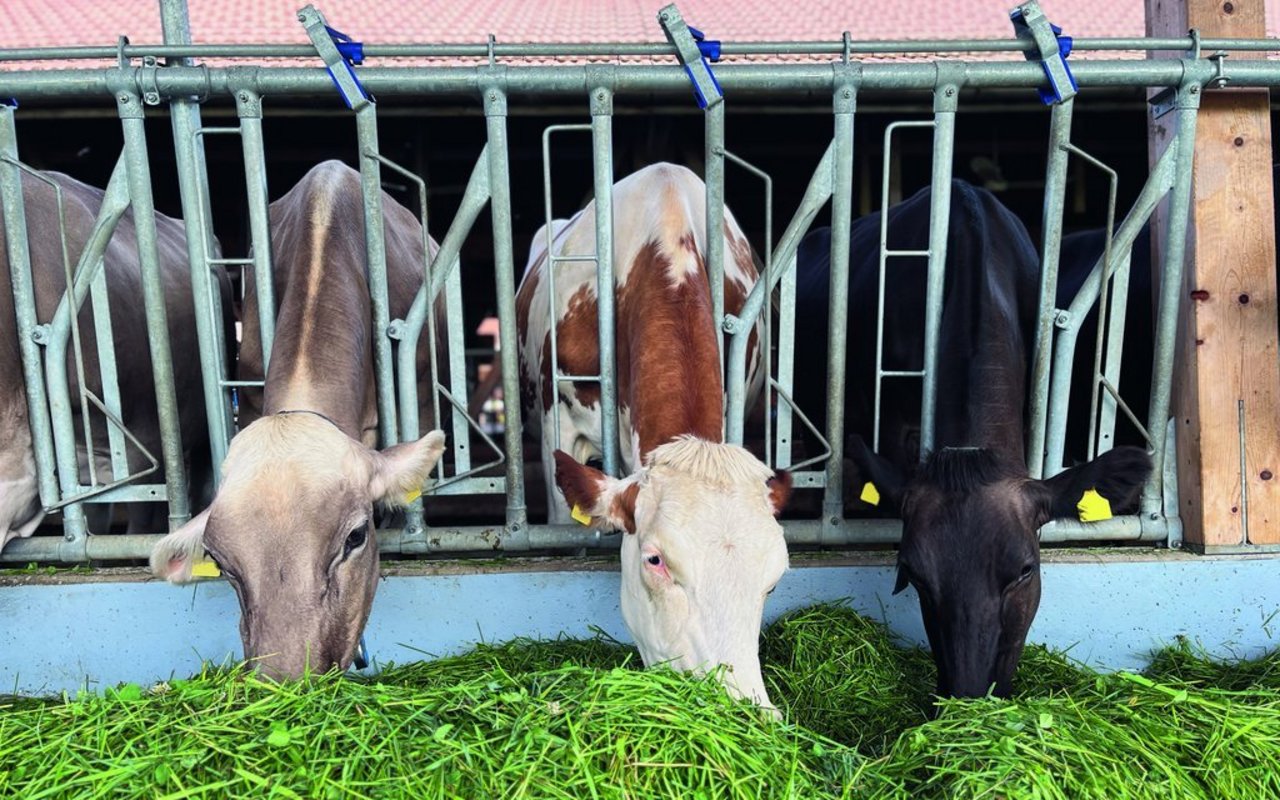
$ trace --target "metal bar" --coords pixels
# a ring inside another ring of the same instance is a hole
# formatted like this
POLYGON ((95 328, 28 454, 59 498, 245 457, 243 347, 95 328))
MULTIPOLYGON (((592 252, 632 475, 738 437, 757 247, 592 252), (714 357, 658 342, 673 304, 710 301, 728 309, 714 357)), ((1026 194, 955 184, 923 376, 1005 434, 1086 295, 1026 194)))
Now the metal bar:
MULTIPOLYGON (((507 43, 443 44, 417 43, 364 45, 365 58, 487 58, 491 54, 498 59, 585 56, 649 57, 672 55, 672 46, 660 43, 612 42, 594 43, 568 42, 560 43, 507 43)), ((722 42, 721 51, 724 57, 747 55, 818 55, 871 54, 1002 52, 1027 52, 1035 50, 1035 44, 1016 39, 978 39, 867 40, 841 39, 787 42, 769 41, 722 42)), ((315 58, 315 48, 301 45, 243 43, 183 45, 157 45, 34 47, 0 49, 0 61, 75 60, 115 60, 120 53, 130 60, 146 57, 244 59, 315 58)), ((1072 51, 1189 51, 1198 45, 1204 51, 1280 51, 1280 39, 1206 38, 1198 40, 1188 37, 1083 37, 1074 39, 1072 51)))
MULTIPOLYGON (((591 95, 593 174, 595 213, 595 246, 597 273, 598 349, 600 369, 601 445, 604 473, 616 477, 621 477, 619 430, 618 426, 615 334, 616 294, 614 286, 613 210, 612 205, 613 182, 612 143, 612 93, 598 86, 591 95)), ((637 467, 641 453, 632 453, 629 462, 637 467)), ((549 323, 555 326, 554 315, 549 323)))
MULTIPOLYGON (((91 306, 93 311, 96 343, 99 351, 99 367, 103 404, 109 415, 121 420, 123 416, 119 383, 116 365, 114 337, 111 322, 110 303, 106 279, 106 270, 99 266, 96 277, 91 282, 91 306)), ((112 469, 112 479, 117 481, 126 478, 129 473, 124 434, 120 427, 108 423, 104 426, 107 433, 112 469)), ((87 417, 87 398, 82 400, 82 408, 87 417)), ((93 442, 87 432, 85 442, 93 442)), ((94 460, 92 456, 88 460, 92 466, 94 460)), ((82 392, 87 393, 87 389, 82 385, 82 392)))
MULTIPOLYGON (((400 528, 378 531, 378 550, 385 555, 419 555, 431 553, 518 552, 533 550, 584 549, 616 550, 622 534, 604 534, 576 524, 537 526, 525 538, 502 537, 502 527, 481 525, 440 527, 416 535, 400 528)), ((145 560, 162 534, 87 537, 74 548, 64 548, 59 537, 39 536, 11 541, 0 554, 0 563, 16 563, 103 560, 145 560)), ((1162 517, 1152 523, 1135 516, 1125 516, 1094 523, 1083 523, 1072 520, 1056 520, 1040 529, 1040 543, 1044 544, 1085 540, 1143 542, 1164 541, 1175 520, 1167 521, 1162 517)), ((818 545, 889 545, 900 541, 901 521, 888 519, 843 520, 832 534, 819 520, 786 521, 782 526, 789 546, 818 545)))
MULTIPOLYGON (((195 300, 195 321, 201 368, 202 388, 208 428, 213 480, 216 486, 221 480, 221 465, 234 428, 230 404, 219 387, 219 381, 229 376, 222 324, 222 299, 217 282, 213 280, 209 258, 215 251, 207 167, 203 143, 193 133, 202 128, 200 105, 193 96, 174 96, 170 101, 169 113, 173 135, 181 204, 185 223, 186 243, 195 300)), ((189 46, 192 40, 186 0, 159 0, 163 36, 166 46, 189 46)), ((171 54, 168 61, 171 66, 192 66, 188 58, 171 54)))
POLYGON ((122 87, 116 96, 124 135, 124 152, 141 270, 149 349, 151 355, 169 508, 169 523, 172 531, 190 519, 189 501, 166 310, 164 288, 157 248, 157 235, 143 111, 140 97, 122 87))
POLYGON ((52 425, 43 376, 40 350, 35 338, 35 332, 39 324, 22 187, 22 174, 17 164, 18 153, 13 106, 0 102, 0 200, 3 204, 6 246, 16 315, 18 345, 21 356, 29 424, 41 503, 45 505, 59 498, 59 488, 56 475, 52 425))
MULTIPOLYGON (((1100 394, 1100 384, 1106 377, 1102 374, 1104 345, 1108 341, 1106 336, 1111 285, 1115 268, 1111 257, 1113 242, 1114 223, 1118 185, 1118 176, 1116 172, 1078 147, 1069 144, 1065 145, 1070 151, 1107 174, 1109 179, 1109 192, 1104 241, 1103 262, 1105 266, 1099 289, 1097 326, 1093 367, 1090 378, 1091 394, 1089 409, 1089 430, 1087 442, 1087 458, 1091 460, 1097 455, 1098 417, 1100 394)), ((1118 311, 1123 314, 1123 308, 1118 311)))
MULTIPOLYGON (((704 144, 705 232, 706 236, 705 261, 712 303, 712 314, 721 374, 724 374, 724 294, 725 168, 725 103, 721 101, 710 105, 704 110, 704 144)), ((727 392, 746 392, 745 384, 732 384, 725 387, 727 392)))
MULTIPOLYGON (((1202 84, 1223 79, 1233 86, 1260 87, 1280 86, 1280 72, 1273 61, 1240 60, 1220 66, 1202 58, 1075 62, 1072 70, 1080 88, 1114 86, 1176 87, 1185 79, 1202 84)), ((273 67, 240 68, 171 67, 158 72, 147 84, 162 99, 193 95, 226 96, 232 92, 231 83, 253 89, 260 94, 288 94, 300 97, 330 97, 334 87, 326 71, 320 69, 273 67)), ((101 98, 112 92, 112 85, 121 81, 137 89, 142 78, 133 71, 80 69, 0 72, 0 96, 24 98, 101 98)), ((425 68, 361 68, 360 79, 368 90, 395 97, 434 94, 463 96, 480 90, 486 79, 481 69, 449 67, 425 68)), ((725 91, 822 92, 833 90, 835 77, 830 63, 724 65, 717 68, 716 77, 725 91)), ((582 97, 591 87, 592 66, 504 67, 507 91, 582 97)), ((678 66, 631 64, 615 66, 615 95, 680 95, 689 91, 688 78, 678 66)), ((929 63, 861 64, 860 91, 928 91, 939 85, 936 67, 929 63)), ((1040 65, 1029 62, 954 62, 963 66, 966 88, 1036 88, 1046 83, 1040 65)))
POLYGON ((507 486, 506 535, 503 541, 518 546, 531 540, 524 497, 523 470, 523 453, 519 375, 514 292, 515 288, 509 166, 506 122, 507 104, 505 91, 495 84, 485 90, 484 99, 488 142, 491 207, 494 248, 495 281, 500 329, 499 338, 502 363, 506 422, 504 429, 507 486))
POLYGON ((382 448, 397 443, 397 413, 395 399, 395 382, 388 301, 388 285, 383 204, 380 163, 378 159, 377 107, 371 100, 356 111, 358 145, 361 156, 360 165, 365 229, 366 265, 370 294, 379 440, 382 448))
POLYGON ((237 114, 240 120, 240 126, 252 251, 251 263, 254 271, 254 285, 258 310, 263 375, 269 374, 270 359, 274 341, 276 314, 272 244, 269 216, 269 198, 265 160, 261 98, 251 90, 243 89, 236 93, 237 114))
POLYGON ((829 317, 829 325, 826 397, 827 429, 827 447, 830 452, 825 465, 825 484, 823 496, 823 539, 827 533, 836 534, 843 519, 843 506, 845 381, 850 269, 850 241, 853 216, 852 195, 854 152, 854 116, 856 109, 856 85, 847 75, 833 93, 834 130, 833 141, 835 155, 832 173, 829 317))
MULTIPOLYGON (((935 447, 938 341, 943 307, 950 207, 955 115, 962 73, 952 73, 955 83, 943 86, 935 91, 935 107, 929 239, 929 255, 925 320, 923 377, 919 459, 924 460, 935 447)), ((944 73, 951 71, 939 64, 940 80, 944 73)))
POLYGON ((1042 248, 1042 263, 1036 334, 1034 342, 1029 419, 1027 462, 1030 477, 1037 479, 1044 477, 1046 457, 1045 447, 1054 316, 1067 177, 1068 153, 1066 146, 1070 142, 1074 97, 1054 105, 1051 112, 1049 145, 1044 197, 1042 248))
MULTIPOLYGON (((1101 258, 1089 273, 1067 311, 1056 314, 1055 323, 1060 330, 1054 343, 1051 386, 1048 395, 1047 428, 1043 477, 1051 477, 1062 471, 1064 462, 1067 413, 1074 362, 1074 351, 1083 320, 1097 297, 1106 265, 1101 258)), ((1158 159, 1131 210, 1114 233, 1111 253, 1129 253, 1145 222, 1171 186, 1178 166, 1176 148, 1169 147, 1158 159)))
POLYGON ((421 435, 418 420, 419 401, 416 377, 416 353, 423 328, 428 318, 428 309, 432 309, 449 276, 458 267, 458 254, 465 239, 489 199, 489 167, 488 144, 482 149, 470 177, 457 213, 429 265, 424 280, 404 321, 399 325, 400 343, 398 350, 399 373, 400 431, 401 441, 414 441, 421 435))
MULTIPOLYGON (((738 335, 744 331, 749 332, 764 309, 767 297, 783 274, 794 271, 796 250, 818 212, 832 195, 836 143, 833 139, 816 167, 796 212, 774 250, 774 261, 783 265, 783 270, 774 270, 770 278, 775 285, 768 285, 768 281, 760 280, 754 285, 738 315, 726 315, 724 325, 726 333, 732 335, 729 348, 727 384, 744 383, 747 346, 749 335, 738 335)), ((729 395, 726 413, 726 441, 740 445, 743 441, 745 409, 740 396, 729 395)))
MULTIPOLYGON (((763 344, 761 349, 764 379, 763 385, 765 414, 765 463, 777 467, 781 466, 774 457, 772 415, 768 410, 773 409, 772 396, 773 382, 770 378, 772 371, 771 367, 773 332, 772 314, 765 312, 763 344)), ((722 153, 724 158, 741 167, 762 180, 765 194, 764 215, 765 226, 764 247, 764 269, 762 277, 766 284, 772 286, 772 248, 773 182, 769 174, 747 161, 726 150, 722 153)), ((792 291, 789 322, 779 324, 790 324, 790 336, 786 343, 786 350, 779 346, 779 380, 789 391, 793 380, 792 372, 794 329, 794 292, 795 274, 792 270, 788 276, 792 291), (781 378, 785 371, 785 381, 781 378)), ((790 406, 778 406, 780 432, 784 413, 786 429, 785 438, 789 446, 791 431, 790 406)), ((717 318, 722 374, 724 363, 723 336, 723 301, 720 314, 717 318)), ((786 460, 789 464, 790 449, 788 445, 786 460)), ((780 443, 778 447, 780 453, 783 449, 780 443)), ((783 436, 779 433, 780 442, 783 436)))
MULTIPOLYGON (((562 131, 582 131, 593 130, 591 125, 576 124, 572 125, 552 125, 544 129, 542 139, 543 167, 543 193, 545 222, 543 230, 545 238, 546 277, 548 284, 548 326, 553 396, 559 389, 559 381, 585 380, 585 376, 562 376, 559 371, 558 356, 558 337, 555 282, 556 264, 573 261, 597 263, 598 256, 558 256, 554 254, 554 241, 552 201, 552 178, 550 144, 552 134, 562 131)), ((560 438, 560 422, 561 404, 553 400, 551 404, 553 419, 552 441, 556 449, 562 449, 560 438)), ((600 376, 590 376, 596 380, 600 376)))
MULTIPOLYGON (((888 221, 891 202, 890 194, 893 133, 900 129, 917 128, 933 128, 936 123, 932 120, 919 121, 899 121, 891 123, 885 129, 883 141, 883 168, 881 172, 881 190, 877 295, 877 327, 875 363, 876 371, 874 390, 872 448, 874 452, 879 452, 880 426, 883 378, 890 375, 884 368, 884 338, 885 298, 888 275, 888 258, 892 256, 928 256, 931 251, 892 251, 888 245, 888 221)), ((909 375, 925 376, 926 371, 895 371, 892 376, 903 377, 909 375)))
MULTIPOLYGON (((1176 150, 1176 166, 1173 186, 1170 193, 1164 269, 1161 277, 1148 429, 1158 434, 1169 415, 1180 301, 1183 288, 1184 258, 1191 205, 1192 165, 1194 160, 1196 127, 1200 98, 1200 84, 1189 80, 1180 87, 1176 102, 1177 134, 1167 147, 1176 150)), ((1156 434, 1152 454, 1154 469, 1143 494, 1141 510, 1144 515, 1159 516, 1162 510, 1162 484, 1167 453, 1165 439, 1156 434)))

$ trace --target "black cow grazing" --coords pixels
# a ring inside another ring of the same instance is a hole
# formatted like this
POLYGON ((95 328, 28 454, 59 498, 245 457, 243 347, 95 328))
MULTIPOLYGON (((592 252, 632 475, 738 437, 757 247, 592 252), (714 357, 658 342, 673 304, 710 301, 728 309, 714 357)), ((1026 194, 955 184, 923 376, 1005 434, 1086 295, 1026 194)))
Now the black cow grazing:
MULTIPOLYGON (((1053 518, 1074 517, 1083 491, 1096 488, 1118 511, 1131 507, 1150 470, 1150 459, 1141 449, 1119 448, 1046 481, 1030 480, 1024 459, 1026 401, 1035 326, 1039 269, 1036 251, 1023 225, 989 193, 957 179, 952 185, 943 312, 940 326, 934 451, 919 464, 919 380, 886 378, 879 456, 865 446, 872 429, 880 216, 876 214, 856 221, 852 227, 847 392, 848 450, 862 479, 876 483, 883 508, 904 520, 896 593, 910 583, 916 588, 937 668, 939 696, 1006 696, 1040 598, 1038 528, 1053 518)), ((826 332, 830 230, 816 230, 806 237, 799 250, 798 340, 807 344, 797 355, 797 398, 821 419, 825 357, 826 332)), ((921 366, 926 273, 923 259, 891 259, 885 302, 885 368, 917 369, 921 366)), ((931 191, 927 188, 889 210, 888 245, 895 250, 927 250, 931 191)))
MULTIPOLYGON (((162 448, 142 294, 142 277, 131 209, 120 220, 103 256, 124 424, 158 458, 162 448)), ((0 375, 4 378, 0 392, 0 549, 11 539, 31 535, 44 517, 38 495, 33 443, 30 432, 4 225, 0 214, 0 375)), ((163 285, 183 446, 194 469, 209 473, 207 421, 202 387, 189 262, 183 223, 159 213, 155 215, 159 263, 163 285)), ((26 174, 22 185, 37 316, 42 323, 50 321, 65 291, 63 252, 58 234, 59 208, 53 187, 26 174)), ((68 255, 73 270, 85 247, 106 193, 59 172, 46 173, 62 192, 68 255)), ((100 480, 112 473, 105 418, 93 412, 93 442, 87 448, 80 423, 75 426, 82 481, 88 482, 87 459, 94 458, 100 480)), ((78 317, 82 345, 87 389, 101 398, 102 390, 92 306, 87 300, 78 317)), ((130 503, 129 533, 157 533, 167 528, 164 504, 130 503)), ((80 398, 72 348, 68 348, 68 372, 73 409, 78 421, 80 398)), ((230 313, 230 283, 220 267, 215 271, 225 310, 230 313)), ((130 471, 137 471, 147 464, 136 448, 126 448, 130 471)), ((223 320, 225 341, 232 341, 230 316, 223 320)), ((202 489, 200 477, 192 477, 192 488, 197 500, 202 489)), ((153 479, 163 480, 162 469, 153 479)))

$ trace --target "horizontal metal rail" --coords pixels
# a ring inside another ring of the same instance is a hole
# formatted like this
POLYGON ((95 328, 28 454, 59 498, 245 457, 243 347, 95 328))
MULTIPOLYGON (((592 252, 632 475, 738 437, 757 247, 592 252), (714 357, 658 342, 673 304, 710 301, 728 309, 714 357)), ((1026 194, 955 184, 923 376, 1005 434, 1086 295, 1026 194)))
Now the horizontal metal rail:
MULTIPOLYGON (((1035 52, 1035 43, 1018 39, 834 40, 788 42, 766 41, 724 42, 721 46, 722 57, 770 55, 817 56, 1003 52, 1035 52)), ((424 43, 364 45, 364 58, 451 58, 644 57, 674 56, 672 47, 664 43, 612 42, 608 43, 491 43, 428 44, 424 43)), ((0 61, 12 61, 165 58, 315 58, 315 47, 300 45, 230 44, 89 46, 12 48, 0 50, 0 61)), ((1190 51, 1197 46, 1205 50, 1246 51, 1280 51, 1280 39, 1191 38, 1094 37, 1074 39, 1072 51, 1190 51)))
MULTIPOLYGON (((0 96, 17 98, 86 99, 110 97, 121 82, 140 92, 145 88, 156 100, 229 95, 237 89, 296 97, 331 97, 334 83, 324 69, 285 67, 168 67, 161 69, 78 69, 0 72, 0 96)), ((494 67, 370 67, 359 70, 362 85, 370 92, 388 96, 445 95, 475 95, 496 85, 507 92, 585 97, 594 86, 598 65, 510 66, 494 67)), ((1080 61, 1073 66, 1073 74, 1082 89, 1101 87, 1177 87, 1185 81, 1205 85, 1218 80, 1234 86, 1261 87, 1280 86, 1280 62, 1260 60, 1159 59, 1080 61)), ((841 64, 730 64, 717 67, 716 76, 726 94, 731 92, 776 93, 810 92, 827 94, 835 89, 841 64)), ((933 63, 861 63, 855 81, 861 91, 928 91, 950 82, 933 63)), ((686 95, 690 85, 682 68, 663 65, 622 64, 611 67, 614 95, 647 94, 686 95)), ((1033 62, 968 62, 954 62, 962 71, 967 89, 1034 88, 1046 85, 1043 69, 1033 62)))
MULTIPOLYGON (((542 525, 529 527, 527 539, 504 536, 503 524, 434 528, 415 534, 397 528, 378 532, 379 550, 384 556, 477 551, 514 552, 584 548, 614 550, 621 540, 621 533, 600 533, 579 525, 542 525)), ((0 564, 66 560, 146 560, 161 535, 136 535, 91 536, 81 540, 72 554, 61 537, 36 537, 12 541, 0 554, 0 564)), ((849 519, 833 526, 820 520, 787 521, 783 529, 789 545, 876 545, 897 543, 901 533, 901 521, 888 519, 849 519)), ((1054 521, 1040 530, 1041 543, 1083 541, 1134 542, 1161 542, 1168 536, 1169 524, 1163 517, 1152 521, 1146 517, 1126 516, 1089 524, 1070 521, 1054 521)))

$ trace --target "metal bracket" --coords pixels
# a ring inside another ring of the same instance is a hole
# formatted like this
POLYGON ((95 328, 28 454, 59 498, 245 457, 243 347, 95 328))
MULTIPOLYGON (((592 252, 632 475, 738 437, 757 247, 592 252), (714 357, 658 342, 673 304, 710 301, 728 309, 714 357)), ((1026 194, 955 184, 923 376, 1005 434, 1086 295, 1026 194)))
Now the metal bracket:
POLYGON ((967 77, 967 70, 963 62, 955 61, 941 60, 934 63, 936 74, 933 107, 934 113, 957 112, 960 88, 965 84, 967 77))
POLYGON ((834 68, 833 113, 838 114, 850 114, 855 113, 858 90, 861 80, 861 64, 839 63, 834 68))
POLYGON ((1149 99, 1155 120, 1174 110, 1183 109, 1198 108, 1200 103, 1200 84, 1195 82, 1188 82, 1176 87, 1166 87, 1149 99))
POLYGON ((117 50, 117 66, 121 69, 127 69, 130 65, 130 61, 125 54, 125 48, 129 45, 129 40, 127 36, 121 35, 117 39, 116 52, 117 50))
POLYGON ((147 105, 156 106, 160 104, 161 98, 157 77, 159 70, 157 59, 153 56, 146 56, 143 60, 143 66, 137 71, 138 77, 138 84, 141 90, 143 102, 147 105))
POLYGON ((311 4, 298 11, 298 17, 346 105, 353 111, 358 111, 373 102, 373 98, 369 95, 361 84, 352 66, 363 62, 362 43, 352 41, 350 37, 328 26, 324 16, 311 4))
POLYGON ((1215 74, 1211 81, 1218 89, 1224 88, 1230 79, 1225 73, 1225 60, 1229 54, 1225 51, 1217 51, 1213 55, 1209 56, 1209 60, 1215 65, 1215 74))
POLYGON ((1040 62, 1050 86, 1037 89, 1042 102, 1048 105, 1063 102, 1077 95, 1078 87, 1066 59, 1072 50, 1073 42, 1072 37, 1062 35, 1062 28, 1050 23, 1041 10, 1036 0, 1029 0, 1013 10, 1010 15, 1015 34, 1019 39, 1030 40, 1036 45, 1036 51, 1022 51, 1026 60, 1040 62))
POLYGON ((699 107, 704 110, 723 101, 723 92, 707 61, 716 62, 720 59, 720 42, 716 40, 707 40, 702 32, 687 25, 674 3, 664 7, 658 14, 658 20, 668 41, 674 47, 676 57, 684 68, 692 84, 699 107))

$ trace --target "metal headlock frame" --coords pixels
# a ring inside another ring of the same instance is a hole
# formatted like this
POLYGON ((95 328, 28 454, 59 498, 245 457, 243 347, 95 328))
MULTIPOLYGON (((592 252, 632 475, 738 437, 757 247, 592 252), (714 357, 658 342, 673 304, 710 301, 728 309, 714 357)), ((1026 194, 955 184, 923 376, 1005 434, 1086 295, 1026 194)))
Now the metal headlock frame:
MULTIPOLYGON (((1001 41, 821 42, 716 44, 722 55, 786 53, 835 56, 832 63, 718 65, 711 76, 702 43, 671 5, 660 13, 670 44, 534 45, 369 45, 366 57, 488 57, 478 66, 352 68, 351 49, 311 6, 299 13, 313 45, 192 45, 185 0, 160 0, 165 45, 0 50, 0 61, 119 58, 117 68, 0 72, 0 98, 116 101, 126 145, 108 196, 125 198, 134 209, 145 287, 144 298, 162 432, 171 529, 189 517, 157 255, 143 106, 169 103, 195 296, 206 298, 196 319, 215 464, 220 462, 232 429, 225 393, 239 384, 226 379, 211 266, 234 263, 256 270, 267 357, 273 308, 261 103, 262 96, 331 97, 336 86, 356 116, 374 316, 379 439, 384 445, 419 435, 413 355, 424 325, 435 339, 431 309, 444 291, 452 350, 462 346, 457 251, 487 202, 491 208, 506 420, 500 478, 479 476, 460 446, 475 423, 463 414, 460 359, 451 357, 448 388, 433 375, 433 389, 453 407, 454 474, 437 481, 436 494, 506 493, 503 525, 425 529, 418 504, 403 529, 379 532, 380 550, 390 553, 615 546, 619 538, 577 526, 528 526, 525 509, 514 300, 515 283, 507 135, 507 96, 524 93, 586 98, 590 104, 595 194, 607 204, 613 179, 609 133, 614 96, 639 94, 687 97, 692 79, 705 106, 708 230, 718 232, 723 216, 724 159, 743 164, 724 148, 724 94, 759 92, 831 93, 834 134, 792 219, 768 256, 766 270, 736 317, 723 312, 723 248, 712 234, 707 259, 727 364, 726 431, 729 442, 743 441, 746 340, 779 285, 779 358, 766 383, 781 400, 771 463, 791 467, 791 414, 808 419, 791 401, 796 248, 818 212, 830 199, 833 218, 826 463, 821 470, 797 472, 797 484, 824 491, 823 518, 785 523, 791 544, 891 543, 900 535, 897 521, 842 519, 843 408, 854 117, 860 91, 930 92, 934 100, 934 216, 930 239, 929 324, 925 355, 924 408, 930 410, 945 239, 948 190, 955 112, 961 90, 993 87, 1042 89, 1049 84, 1043 18, 1030 2, 1019 9, 1036 35, 1001 41), (430 94, 481 98, 488 132, 457 215, 423 273, 427 279, 405 320, 388 319, 380 171, 383 165, 413 180, 425 198, 425 183, 378 153, 376 106, 369 93, 406 96, 430 94), (203 140, 199 105, 212 97, 234 98, 244 152, 254 254, 251 260, 215 258, 203 140), (862 52, 1023 52, 1026 61, 860 64, 849 57, 862 52), (673 55, 680 64, 507 65, 498 58, 555 55, 673 55), (189 58, 317 57, 327 68, 193 65, 189 58)), ((1195 50, 1191 57, 1161 60, 1075 62, 1074 81, 1079 87, 1158 87, 1157 111, 1176 114, 1177 130, 1132 211, 1125 217, 1070 309, 1058 312, 1054 300, 1068 153, 1089 158, 1069 143, 1074 88, 1053 103, 1046 191, 1040 326, 1036 337, 1028 466, 1036 477, 1062 469, 1065 394, 1079 321, 1112 280, 1112 304, 1122 309, 1130 246, 1160 198, 1171 197, 1151 399, 1146 429, 1157 468, 1143 493, 1141 514, 1086 525, 1062 520, 1042 528, 1042 541, 1101 540, 1180 542, 1167 421, 1200 89, 1229 80, 1235 86, 1280 86, 1280 63, 1201 59, 1198 50, 1280 50, 1277 40, 1205 40, 1185 38, 1076 40, 1075 50, 1195 50)), ((81 487, 74 462, 74 426, 56 348, 71 336, 71 310, 42 326, 36 319, 12 105, 0 106, 0 184, 41 500, 48 509, 63 505, 65 536, 16 540, 0 554, 0 561, 145 558, 158 536, 87 536, 83 503, 156 500, 160 486, 81 487)), ((1095 384, 1105 389, 1100 433, 1114 426, 1116 409, 1139 422, 1115 394, 1123 317, 1112 313, 1105 362, 1095 353, 1095 384)), ((106 203, 91 247, 103 247, 122 206, 106 203)), ((92 279, 96 250, 82 256, 76 284, 92 279)), ((610 242, 610 213, 598 212, 597 241, 610 242)), ((611 248, 603 246, 600 270, 604 287, 611 248)), ((612 376, 611 360, 602 359, 602 380, 612 376)), ((601 305, 602 352, 608 334, 601 305)))

